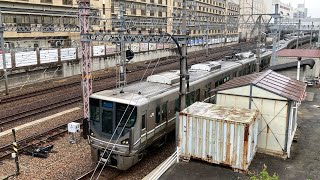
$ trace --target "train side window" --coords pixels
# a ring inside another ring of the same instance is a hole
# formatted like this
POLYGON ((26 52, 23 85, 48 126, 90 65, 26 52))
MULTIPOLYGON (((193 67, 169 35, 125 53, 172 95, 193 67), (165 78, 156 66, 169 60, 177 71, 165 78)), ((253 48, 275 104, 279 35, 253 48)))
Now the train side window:
POLYGON ((215 87, 216 89, 219 85, 219 81, 216 81, 215 83, 215 87))
POLYGON ((146 116, 147 115, 143 114, 141 120, 142 125, 141 123, 141 128, 143 131, 146 127, 146 116))
POLYGON ((188 105, 186 106, 188 106, 192 105, 195 101, 195 92, 191 92, 190 95, 190 100, 188 105))
POLYGON ((175 112, 179 112, 180 111, 179 106, 179 102, 180 104, 179 99, 179 98, 175 100, 175 112))
POLYGON ((187 107, 190 106, 190 93, 186 95, 186 105, 187 107))
POLYGON ((167 103, 166 103, 162 105, 162 122, 163 122, 167 121, 167 103))
POLYGON ((160 111, 160 106, 157 106, 156 109, 156 122, 157 124, 160 123, 161 112, 160 111))
POLYGON ((197 91, 196 89, 195 96, 195 102, 200 101, 200 89, 198 89, 197 91))

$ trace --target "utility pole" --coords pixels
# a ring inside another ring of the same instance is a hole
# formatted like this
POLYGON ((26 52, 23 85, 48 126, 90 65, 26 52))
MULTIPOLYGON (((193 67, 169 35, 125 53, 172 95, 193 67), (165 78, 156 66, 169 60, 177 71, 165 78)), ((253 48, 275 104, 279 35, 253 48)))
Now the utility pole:
POLYGON ((6 63, 6 59, 5 55, 6 53, 4 45, 4 26, 2 22, 2 18, 1 11, 0 9, 0 36, 1 46, 0 50, 2 51, 2 55, 3 69, 5 81, 5 92, 7 96, 9 93, 8 83, 7 70, 6 63))
POLYGON ((299 44, 300 32, 301 21, 299 18, 298 29, 298 35, 297 39, 296 48, 297 50, 299 48, 299 44))
MULTIPOLYGON (((271 61, 272 65, 276 65, 276 49, 277 49, 276 47, 278 43, 277 42, 277 33, 274 29, 273 33, 274 31, 273 38, 273 42, 272 55, 272 59, 271 61)), ((275 14, 278 15, 279 15, 279 4, 275 4, 275 14)), ((278 24, 278 19, 279 18, 275 17, 275 25, 278 24)), ((280 32, 278 37, 279 39, 280 41, 280 32)), ((280 29, 280 22, 278 28, 280 29)))
POLYGON ((181 82, 180 87, 181 85, 180 100, 180 110, 181 110, 185 109, 186 105, 186 78, 187 72, 186 74, 187 54, 187 48, 186 44, 187 40, 187 22, 186 20, 187 16, 187 12, 186 8, 187 4, 187 0, 183 0, 183 4, 182 21, 182 31, 183 39, 181 43, 182 51, 182 59, 180 63, 180 73, 181 79, 180 77, 181 82))
POLYGON ((259 15, 258 20, 258 34, 257 49, 257 53, 256 68, 256 72, 259 72, 259 65, 261 61, 261 32, 262 34, 261 30, 262 32, 261 27, 261 21, 262 15, 259 15))
POLYGON ((90 41, 86 39, 90 39, 90 7, 90 0, 78 0, 79 10, 80 31, 80 35, 82 60, 82 81, 83 95, 84 115, 84 119, 87 119, 89 122, 89 97, 92 93, 92 69, 91 62, 92 64, 91 53, 91 41, 90 41))
POLYGON ((278 35, 278 47, 280 47, 281 36, 281 32, 282 31, 281 27, 282 29, 281 24, 282 20, 281 22, 281 17, 279 17, 279 21, 278 30, 279 34, 278 35))
POLYGON ((312 21, 311 29, 310 42, 310 47, 312 50, 312 46, 313 32, 313 23, 312 21))
POLYGON ((120 93, 124 93, 123 89, 126 84, 126 64, 125 43, 123 37, 124 39, 124 33, 125 29, 124 24, 125 26, 124 14, 125 2, 126 1, 122 0, 118 3, 120 3, 120 20, 121 24, 120 31, 120 35, 122 40, 120 43, 121 58, 120 61, 120 77, 119 81, 120 89, 120 93))

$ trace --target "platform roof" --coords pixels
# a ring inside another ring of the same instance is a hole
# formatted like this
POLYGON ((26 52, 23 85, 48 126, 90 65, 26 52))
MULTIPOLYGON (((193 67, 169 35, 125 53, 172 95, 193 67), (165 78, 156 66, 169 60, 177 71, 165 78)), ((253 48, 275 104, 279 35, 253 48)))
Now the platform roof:
POLYGON ((224 90, 251 85, 255 86, 273 93, 285 98, 296 101, 301 101, 304 99, 306 87, 306 84, 302 82, 285 76, 270 70, 267 71, 239 77, 233 79, 213 90, 214 92, 218 92, 219 91, 224 90))
POLYGON ((280 57, 294 57, 311 58, 320 58, 320 50, 312 49, 284 49, 278 52, 277 51, 277 56, 280 57))

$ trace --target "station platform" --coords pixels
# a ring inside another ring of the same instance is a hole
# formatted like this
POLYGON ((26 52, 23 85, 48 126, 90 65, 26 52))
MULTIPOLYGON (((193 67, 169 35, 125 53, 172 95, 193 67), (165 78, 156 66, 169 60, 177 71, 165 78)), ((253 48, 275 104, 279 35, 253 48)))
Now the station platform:
MULTIPOLYGON (((291 153, 291 159, 284 159, 264 154, 258 153, 257 152, 249 168, 250 173, 257 174, 261 172, 265 164, 269 175, 276 174, 281 179, 293 180, 300 179, 319 179, 320 175, 320 161, 319 154, 320 144, 318 140, 320 136, 320 108, 314 105, 320 105, 320 88, 307 88, 307 92, 315 96, 303 102, 302 101, 298 115, 299 118, 298 123, 298 130, 299 132, 297 142, 293 143, 291 153)), ((191 160, 188 162, 183 162, 176 163, 169 168, 159 179, 163 180, 180 179, 197 180, 201 179, 220 180, 230 180, 249 179, 250 177, 249 173, 246 174, 235 172, 229 168, 200 161, 195 160, 191 160)))

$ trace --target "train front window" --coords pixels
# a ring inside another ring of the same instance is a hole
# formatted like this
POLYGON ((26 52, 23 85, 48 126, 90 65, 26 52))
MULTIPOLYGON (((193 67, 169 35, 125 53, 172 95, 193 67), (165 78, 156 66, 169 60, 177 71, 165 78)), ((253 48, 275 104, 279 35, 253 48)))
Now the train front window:
POLYGON ((135 107, 131 105, 117 103, 116 106, 116 124, 117 126, 120 121, 120 125, 118 126, 122 127, 124 126, 128 128, 133 127, 135 123, 137 116, 137 112, 136 107, 135 107))
POLYGON ((90 109, 90 120, 96 122, 100 122, 100 110, 99 101, 98 99, 94 99, 90 98, 89 102, 90 106, 89 105, 90 109))
POLYGON ((114 133, 113 132, 113 112, 110 110, 103 110, 102 115, 102 132, 110 134, 114 133))

